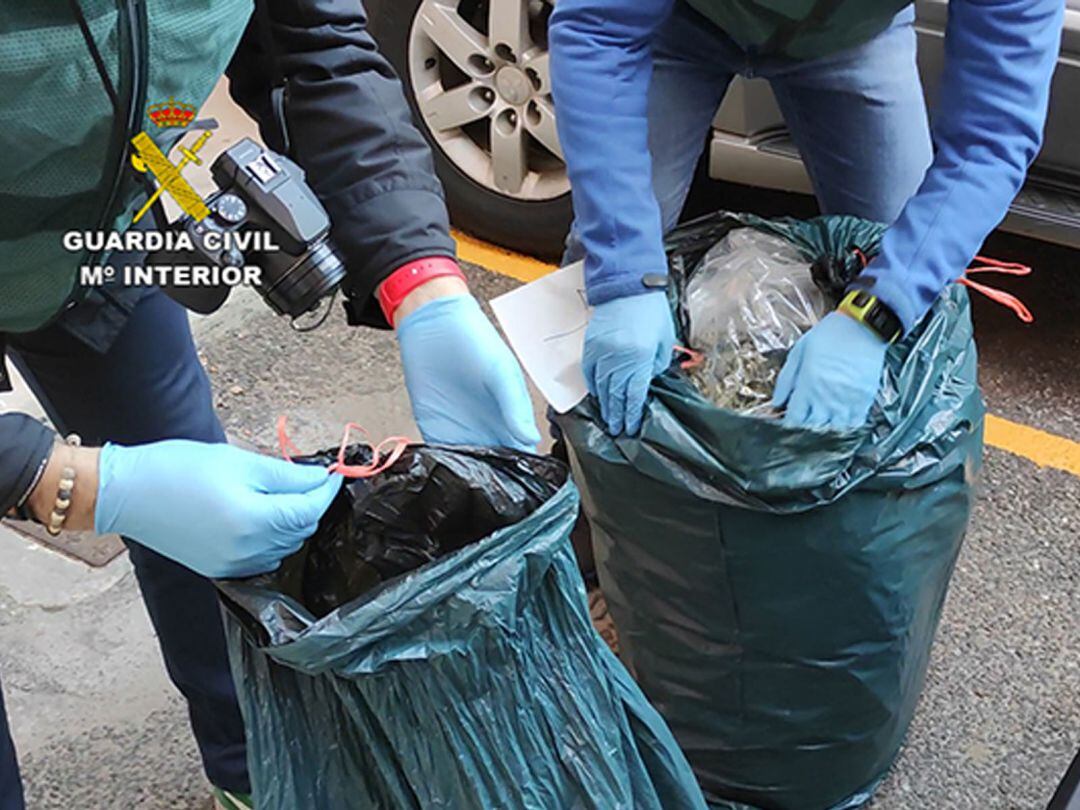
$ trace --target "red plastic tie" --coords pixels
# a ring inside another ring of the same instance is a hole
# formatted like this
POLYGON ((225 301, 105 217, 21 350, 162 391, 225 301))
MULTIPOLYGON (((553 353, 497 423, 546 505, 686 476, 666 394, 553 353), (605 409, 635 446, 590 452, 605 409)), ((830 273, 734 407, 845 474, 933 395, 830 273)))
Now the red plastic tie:
POLYGON ((982 294, 991 300, 1013 311, 1023 323, 1032 323, 1035 319, 1033 314, 1019 298, 1003 290, 979 283, 967 278, 961 278, 958 282, 982 294))
MULTIPOLYGON (((345 453, 349 444, 350 432, 354 428, 361 432, 370 443, 370 434, 360 425, 350 422, 346 424, 341 444, 335 462, 329 466, 328 471, 332 473, 338 473, 347 478, 370 478, 386 470, 399 459, 412 440, 402 436, 391 436, 372 446, 372 460, 366 465, 349 465, 345 463, 345 453), (388 445, 392 447, 384 457, 385 449, 388 445)), ((286 426, 286 415, 281 415, 277 423, 277 429, 279 448, 283 457, 288 461, 294 460, 289 451, 300 455, 299 450, 288 436, 286 426)))
POLYGON ((1014 262, 1007 262, 978 255, 972 260, 983 264, 971 267, 965 271, 967 275, 978 273, 997 273, 1006 275, 1023 276, 1029 275, 1033 272, 1030 266, 1014 262))
POLYGON ((339 473, 348 478, 368 478, 383 472, 397 461, 411 442, 410 438, 399 436, 387 437, 377 444, 372 446, 372 459, 370 463, 365 465, 347 465, 344 461, 345 452, 347 448, 351 429, 355 428, 361 432, 366 438, 370 439, 368 432, 360 425, 350 422, 346 424, 336 463, 328 469, 332 472, 339 473), (386 457, 382 458, 383 448, 387 445, 392 445, 392 449, 386 457))
MULTIPOLYGON (((968 268, 958 282, 979 293, 1014 312, 1021 321, 1028 323, 1034 322, 1034 315, 1018 297, 1006 291, 976 282, 967 277, 976 274, 992 273, 1016 276, 1026 276, 1032 274, 1032 268, 1021 263, 1004 261, 985 256, 977 255, 973 259, 977 264, 968 268)), ((857 247, 852 247, 852 251, 865 269, 869 262, 865 254, 857 247)))
POLYGON ((1035 319, 1033 314, 1018 297, 1006 291, 977 282, 967 277, 974 274, 989 273, 1017 276, 1026 276, 1032 273, 1032 267, 1020 263, 1003 261, 983 256, 975 256, 974 261, 980 263, 967 269, 964 276, 958 282, 982 294, 991 300, 1011 310, 1023 323, 1032 323, 1035 319))
POLYGON ((674 352, 686 355, 687 359, 679 363, 680 367, 684 370, 689 370, 700 366, 705 360, 705 355, 701 352, 686 347, 678 346, 674 346, 674 352))
POLYGON ((287 433, 287 417, 283 414, 277 419, 277 433, 279 449, 283 458, 287 461, 293 462, 290 450, 299 455, 302 453, 295 445, 287 433))

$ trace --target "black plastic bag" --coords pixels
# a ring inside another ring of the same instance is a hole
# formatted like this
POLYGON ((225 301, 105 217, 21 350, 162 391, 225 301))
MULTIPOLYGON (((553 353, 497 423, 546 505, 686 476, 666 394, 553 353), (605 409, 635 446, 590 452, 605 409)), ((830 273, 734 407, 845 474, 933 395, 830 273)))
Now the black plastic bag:
MULTIPOLYGON (((273 573, 248 580, 252 586, 269 588, 293 598, 319 618, 382 583, 475 542, 501 528, 519 522, 552 497, 566 481, 566 466, 551 458, 483 448, 444 448, 411 444, 391 468, 373 478, 348 479, 319 523, 319 531, 273 573)), ((349 465, 363 465, 371 462, 371 447, 357 443, 348 447, 343 460, 349 465)), ((337 451, 328 451, 294 461, 329 466, 337 457, 337 451)))
MULTIPOLYGON (((217 584, 224 596, 230 657, 248 738, 248 759, 256 807, 262 810, 488 810, 494 808, 628 810, 705 810, 704 800, 688 764, 666 726, 590 624, 584 588, 568 536, 577 514, 577 494, 564 465, 552 459, 505 450, 412 446, 388 470, 370 479, 349 482, 304 549, 270 575, 217 584)), ((369 450, 355 446, 346 461, 366 462, 369 450)), ((324 453, 307 461, 327 462, 324 453)))

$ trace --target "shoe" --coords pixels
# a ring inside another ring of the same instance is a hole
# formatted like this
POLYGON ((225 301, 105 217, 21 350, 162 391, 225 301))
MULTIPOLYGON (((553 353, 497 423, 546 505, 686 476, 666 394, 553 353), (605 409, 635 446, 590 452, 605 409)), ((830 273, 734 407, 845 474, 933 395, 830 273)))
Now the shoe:
POLYGON ((243 794, 228 792, 216 787, 213 788, 214 810, 253 810, 254 806, 250 794, 243 794))

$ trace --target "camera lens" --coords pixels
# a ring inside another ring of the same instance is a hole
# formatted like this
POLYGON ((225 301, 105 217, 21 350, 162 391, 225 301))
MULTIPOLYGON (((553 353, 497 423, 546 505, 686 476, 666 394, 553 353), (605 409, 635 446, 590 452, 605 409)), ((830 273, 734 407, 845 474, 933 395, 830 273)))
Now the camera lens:
POLYGON ((284 269, 264 267, 263 280, 260 292, 275 311, 296 318, 314 309, 322 298, 332 293, 346 276, 344 262, 329 239, 325 236, 315 243, 290 266, 284 269))

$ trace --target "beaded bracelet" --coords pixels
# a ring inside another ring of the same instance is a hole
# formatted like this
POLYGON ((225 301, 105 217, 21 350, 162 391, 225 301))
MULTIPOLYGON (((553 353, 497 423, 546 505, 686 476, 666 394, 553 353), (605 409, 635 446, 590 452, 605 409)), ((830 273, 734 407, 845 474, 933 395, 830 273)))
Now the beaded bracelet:
MULTIPOLYGON (((62 468, 58 486, 57 496, 48 522, 45 527, 47 532, 52 536, 56 536, 60 534, 72 501, 72 496, 75 483, 76 473, 75 468, 71 466, 66 466, 62 468)), ((67 446, 78 447, 82 443, 80 438, 77 434, 71 433, 63 440, 67 446)))

